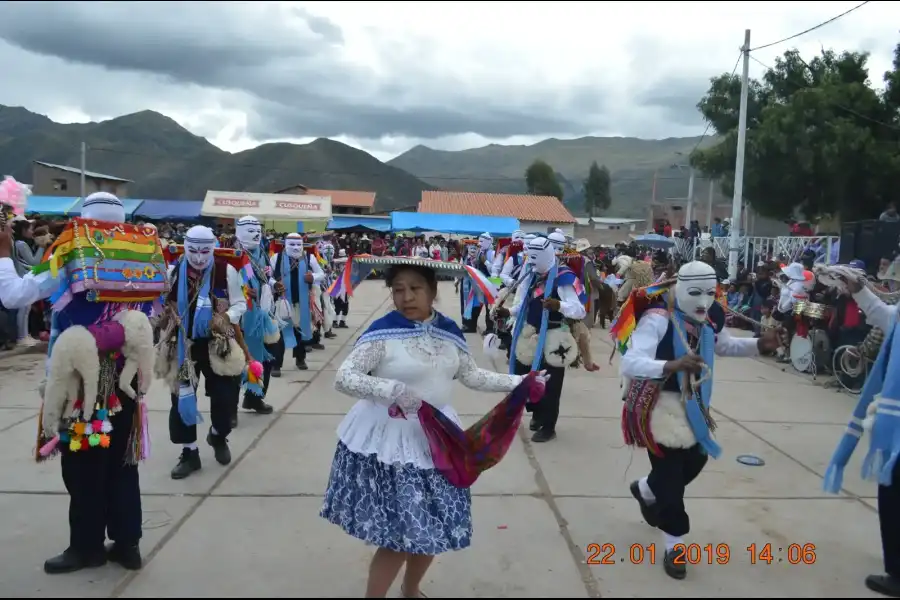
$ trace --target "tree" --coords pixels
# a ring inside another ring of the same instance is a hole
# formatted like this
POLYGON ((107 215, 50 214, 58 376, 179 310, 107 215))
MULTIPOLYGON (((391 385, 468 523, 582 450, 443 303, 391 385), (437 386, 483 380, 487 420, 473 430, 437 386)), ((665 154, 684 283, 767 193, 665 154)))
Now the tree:
MULTIPOLYGON (((749 81, 743 196, 762 215, 786 219, 798 213, 810 220, 827 215, 839 215, 845 220, 877 217, 893 195, 900 178, 900 123, 897 116, 900 103, 900 48, 899 44, 895 53, 894 70, 885 74, 886 90, 882 95, 868 86, 867 53, 825 51, 807 63, 796 49, 785 52, 765 74, 762 81, 749 81)), ((692 165, 709 177, 722 178, 725 194, 733 193, 740 92, 740 78, 729 73, 711 79, 710 89, 696 106, 720 139, 714 146, 694 153, 691 158, 692 165)))
POLYGON ((562 187, 559 183, 554 170, 549 164, 542 160, 536 159, 526 170, 525 175, 526 185, 528 193, 533 195, 554 196, 562 202, 564 196, 562 187))
POLYGON ((588 175, 584 182, 585 209, 592 218, 595 211, 602 211, 608 209, 611 204, 611 179, 609 170, 604 164, 601 168, 595 160, 590 167, 588 175))

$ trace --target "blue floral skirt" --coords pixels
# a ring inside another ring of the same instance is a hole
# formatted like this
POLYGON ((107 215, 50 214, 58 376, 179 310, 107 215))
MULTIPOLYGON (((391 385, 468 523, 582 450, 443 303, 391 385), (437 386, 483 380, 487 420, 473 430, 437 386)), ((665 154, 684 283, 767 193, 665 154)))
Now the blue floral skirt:
POLYGON ((454 487, 435 469, 422 469, 409 465, 388 465, 378 461, 375 455, 363 455, 352 452, 340 441, 334 456, 329 482, 320 516, 339 526, 347 533, 369 544, 399 552, 426 555, 435 555, 451 550, 463 549, 470 545, 472 536, 471 501, 470 490, 454 487))

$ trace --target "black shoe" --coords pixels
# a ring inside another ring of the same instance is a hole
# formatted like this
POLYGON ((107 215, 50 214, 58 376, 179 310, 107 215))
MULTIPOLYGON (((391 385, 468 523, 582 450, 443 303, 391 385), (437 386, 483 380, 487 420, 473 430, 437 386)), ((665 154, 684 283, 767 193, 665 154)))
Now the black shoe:
POLYGON ((171 478, 178 480, 186 478, 196 471, 200 470, 202 466, 199 454, 199 449, 195 449, 183 448, 178 464, 174 467, 171 473, 171 478))
POLYGON ((653 527, 658 527, 659 521, 657 512, 654 506, 647 503, 641 494, 638 481, 633 481, 630 485, 630 491, 639 504, 642 516, 647 523, 653 527))
POLYGON ((666 551, 663 564, 666 574, 675 579, 681 580, 686 578, 686 562, 684 559, 684 551, 680 549, 676 551, 675 549, 666 551), (675 559, 678 557, 679 561, 676 565, 675 559))
POLYGON ((142 559, 138 544, 130 545, 114 543, 107 548, 107 557, 110 562, 116 563, 128 570, 140 570, 142 567, 142 559))
POLYGON ((45 573, 50 574, 59 574, 75 572, 87 568, 97 568, 106 564, 107 560, 105 552, 98 552, 97 554, 85 556, 70 549, 67 549, 60 554, 45 561, 44 566, 45 573))
POLYGON ((866 587, 872 591, 889 597, 900 598, 900 579, 887 575, 868 575, 865 580, 866 587))
POLYGON ((535 418, 531 418, 530 422, 529 423, 529 430, 533 432, 537 432, 540 428, 540 424, 535 418))
POLYGON ((272 369, 271 373, 271 377, 276 378, 280 378, 281 376, 281 370, 279 369, 272 369))
POLYGON ((344 323, 343 321, 338 323, 338 328, 344 329, 348 328, 348 326, 345 321, 344 323))
POLYGON ((271 414, 274 410, 272 406, 266 403, 260 398, 253 396, 246 395, 243 400, 242 407, 243 409, 256 412, 257 414, 266 415, 271 414))
POLYGON ((207 436, 207 442, 214 450, 214 455, 217 462, 223 466, 230 464, 232 457, 230 449, 227 443, 227 439, 223 436, 214 434, 210 431, 207 436))
POLYGON ((296 364, 297 369, 303 371, 308 370, 308 367, 305 361, 305 360, 301 361, 297 361, 296 364))
POLYGON ((324 344, 318 343, 314 343, 309 347, 315 350, 324 350, 325 348, 324 344))
POLYGON ((327 339, 333 339, 337 337, 337 334, 336 334, 331 331, 324 333, 324 337, 327 339))
POLYGON ((556 438, 555 430, 540 429, 535 432, 531 439, 532 442, 541 443, 550 441, 556 438))

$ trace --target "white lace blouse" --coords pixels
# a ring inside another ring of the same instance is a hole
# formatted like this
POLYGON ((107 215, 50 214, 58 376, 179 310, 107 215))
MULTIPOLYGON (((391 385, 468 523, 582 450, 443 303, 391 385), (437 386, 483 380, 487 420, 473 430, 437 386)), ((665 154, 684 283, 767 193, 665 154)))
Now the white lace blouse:
MULTIPOLYGON (((395 400, 400 383, 404 384, 407 391, 434 406, 460 426, 459 416, 450 405, 453 395, 459 391, 454 384, 454 378, 468 388, 486 392, 509 392, 521 382, 523 376, 503 374, 479 368, 471 356, 452 343, 423 330, 419 336, 402 339, 377 340, 358 344, 337 371, 335 387, 338 391, 360 399, 351 409, 338 427, 338 437, 353 453, 375 454, 380 462, 387 464, 409 464, 422 469, 433 468, 428 442, 416 415, 408 414, 406 419, 390 417, 387 410, 395 400)), ((485 413, 494 405, 485 405, 485 413)))

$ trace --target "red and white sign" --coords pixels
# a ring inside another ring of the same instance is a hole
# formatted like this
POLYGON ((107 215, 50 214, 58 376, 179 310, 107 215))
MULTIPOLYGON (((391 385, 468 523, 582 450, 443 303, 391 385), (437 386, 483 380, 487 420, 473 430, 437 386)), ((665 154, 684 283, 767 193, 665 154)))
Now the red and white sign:
POLYGON ((325 196, 274 194, 264 194, 244 192, 207 191, 201 210, 203 216, 231 218, 237 219, 250 214, 261 220, 330 220, 332 216, 331 197, 325 196))

